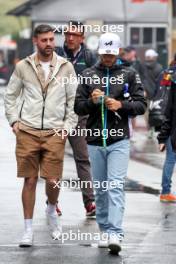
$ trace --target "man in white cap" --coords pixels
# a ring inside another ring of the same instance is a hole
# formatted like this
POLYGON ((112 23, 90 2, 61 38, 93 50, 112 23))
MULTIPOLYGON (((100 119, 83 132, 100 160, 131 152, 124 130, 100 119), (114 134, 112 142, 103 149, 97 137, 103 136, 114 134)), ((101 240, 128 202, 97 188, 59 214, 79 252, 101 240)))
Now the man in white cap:
POLYGON ((149 60, 153 60, 154 57, 156 59, 158 57, 158 53, 154 50, 153 49, 149 49, 145 51, 145 58, 149 60))
POLYGON ((158 55, 158 54, 155 50, 151 49, 149 49, 145 51, 145 58, 144 67, 146 75, 146 83, 145 88, 147 96, 147 97, 150 101, 155 96, 157 89, 157 83, 159 75, 161 72, 163 68, 157 61, 158 55))
MULTIPOLYGON (((149 49, 145 51, 145 56, 144 69, 146 77, 145 84, 145 89, 146 95, 148 102, 148 106, 150 105, 150 101, 153 100, 156 94, 159 87, 158 81, 159 77, 160 74, 163 69, 161 65, 157 62, 158 54, 155 50, 151 49, 149 49)), ((149 131, 148 137, 149 139, 153 139, 154 133, 154 129, 150 124, 151 122, 148 116, 149 116, 149 112, 147 111, 145 115, 146 120, 149 131)))
POLYGON ((100 60, 97 64, 83 72, 84 81, 78 87, 75 103, 75 112, 79 115, 89 115, 87 122, 87 140, 92 172, 94 183, 96 206, 96 219, 102 236, 99 242, 99 247, 108 247, 112 253, 119 253, 121 250, 121 242, 124 235, 122 225, 125 204, 124 197, 124 188, 125 178, 127 174, 127 170, 129 158, 129 129, 128 122, 129 116, 143 115, 146 108, 146 102, 144 98, 144 91, 138 74, 132 69, 116 63, 120 47, 120 39, 116 34, 110 33, 106 33, 101 35, 99 42, 99 47, 98 52, 100 56, 100 60))

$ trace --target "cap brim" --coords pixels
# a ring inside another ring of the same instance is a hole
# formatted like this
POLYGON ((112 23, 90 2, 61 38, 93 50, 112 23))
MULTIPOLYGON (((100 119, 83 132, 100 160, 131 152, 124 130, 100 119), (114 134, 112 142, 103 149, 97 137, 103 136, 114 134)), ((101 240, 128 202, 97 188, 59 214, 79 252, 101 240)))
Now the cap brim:
POLYGON ((119 55, 119 49, 111 49, 113 50, 109 49, 98 49, 98 54, 101 55, 105 54, 110 55, 119 55))

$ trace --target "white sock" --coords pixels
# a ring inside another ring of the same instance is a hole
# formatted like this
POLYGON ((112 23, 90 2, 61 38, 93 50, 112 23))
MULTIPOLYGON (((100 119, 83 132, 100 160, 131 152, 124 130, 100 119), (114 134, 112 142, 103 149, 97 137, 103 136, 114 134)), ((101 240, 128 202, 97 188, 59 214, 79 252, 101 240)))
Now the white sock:
POLYGON ((48 202, 47 208, 47 212, 49 215, 53 215, 56 214, 56 205, 51 204, 48 202))
POLYGON ((29 231, 32 232, 32 221, 34 220, 30 219, 25 219, 24 221, 25 227, 25 231, 29 231))

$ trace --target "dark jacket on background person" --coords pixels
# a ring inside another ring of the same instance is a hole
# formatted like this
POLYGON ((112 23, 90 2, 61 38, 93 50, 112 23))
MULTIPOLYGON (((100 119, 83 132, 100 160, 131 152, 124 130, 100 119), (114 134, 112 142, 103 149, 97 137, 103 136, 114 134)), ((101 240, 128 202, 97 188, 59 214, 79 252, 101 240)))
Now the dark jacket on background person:
POLYGON ((157 91, 158 85, 157 87, 158 79, 160 74, 163 69, 163 67, 156 61, 149 62, 145 61, 144 64, 144 68, 146 76, 145 88, 147 95, 147 97, 150 101, 154 97, 157 91))
POLYGON ((73 64, 75 71, 77 75, 82 73, 82 71, 94 65, 97 61, 97 57, 95 53, 87 48, 85 45, 86 44, 82 44, 79 52, 74 56, 72 51, 67 48, 66 44, 64 44, 63 48, 61 47, 58 48, 56 52, 61 56, 66 58, 73 64))
POLYGON ((165 113, 167 105, 169 94, 171 87, 172 82, 172 78, 174 75, 176 71, 176 67, 174 67, 172 66, 162 71, 159 76, 157 86, 157 90, 155 95, 151 101, 150 100, 149 111, 149 119, 148 119, 150 127, 154 127, 155 129, 155 131, 160 131, 162 124, 165 118, 165 113))
POLYGON ((176 151, 176 71, 175 74, 172 75, 172 82, 167 105, 165 113, 165 119, 162 125, 161 130, 158 136, 158 140, 160 144, 162 143, 166 143, 166 142, 170 135, 171 139, 171 142, 173 150, 176 151))
MULTIPOLYGON (((72 51, 67 48, 66 44, 65 43, 63 47, 59 47, 56 52, 61 56, 65 58, 70 61, 73 65, 77 76, 81 74, 84 70, 94 65, 97 61, 97 57, 95 53, 87 48, 85 44, 82 44, 80 48, 80 51, 74 56, 72 51)), ((82 127, 85 127, 87 118, 87 116, 83 116, 85 117, 79 117, 78 120, 78 125, 82 127)))
POLYGON ((138 72, 145 90, 145 88, 147 85, 147 75, 145 71, 145 68, 139 59, 135 59, 137 60, 132 63, 132 67, 134 67, 134 69, 138 72))
MULTIPOLYGON (((122 109, 117 110, 118 116, 113 111, 107 110, 107 127, 108 131, 114 128, 117 132, 119 129, 123 130, 123 134, 121 135, 118 134, 114 136, 108 135, 107 146, 117 141, 125 138, 129 138, 129 131, 128 120, 129 116, 133 116, 140 115, 144 114, 146 107, 146 101, 144 97, 144 92, 142 84, 139 75, 136 71, 122 65, 118 65, 116 64, 108 70, 99 61, 97 64, 83 72, 83 77, 87 77, 86 84, 84 80, 84 82, 78 86, 75 102, 75 112, 79 115, 89 115, 87 122, 87 129, 91 129, 93 131, 99 129, 100 132, 102 129, 102 122, 101 118, 102 114, 101 109, 101 104, 94 104, 91 98, 91 94, 94 89, 100 89, 106 93, 107 88, 103 81, 103 77, 107 77, 108 79, 112 77, 117 77, 117 83, 109 83, 109 96, 118 100, 122 101, 122 109), (125 99, 124 94, 124 87, 127 83, 129 87, 130 100, 125 99), (98 77, 101 83, 94 82, 94 81, 98 77), (91 78, 92 82, 89 82, 91 78)), ((88 144, 97 145, 102 145, 102 136, 88 135, 87 140, 88 144)))

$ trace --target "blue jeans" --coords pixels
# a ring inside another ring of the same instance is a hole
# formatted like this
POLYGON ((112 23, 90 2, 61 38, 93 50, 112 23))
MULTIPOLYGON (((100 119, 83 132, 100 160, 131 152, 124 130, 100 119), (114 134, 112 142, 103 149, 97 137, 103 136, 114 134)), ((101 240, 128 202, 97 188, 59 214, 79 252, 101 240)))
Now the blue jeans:
POLYGON ((129 159, 129 154, 130 144, 128 139, 124 139, 126 140, 121 140, 106 147, 107 148, 92 145, 88 145, 88 149, 91 163, 91 167, 93 178, 95 194, 96 208, 96 220, 99 226, 100 230, 109 234, 115 234, 121 238, 123 235, 122 222, 124 213, 125 199, 124 189, 125 179, 127 175, 127 171, 129 159), (106 188, 104 188, 105 184, 103 183, 107 183, 106 188))
POLYGON ((162 194, 169 194, 171 191, 171 186, 172 180, 171 180, 175 164, 176 160, 176 152, 173 152, 171 144, 171 142, 170 138, 169 138, 166 143, 166 157, 163 169, 162 180, 162 194))

